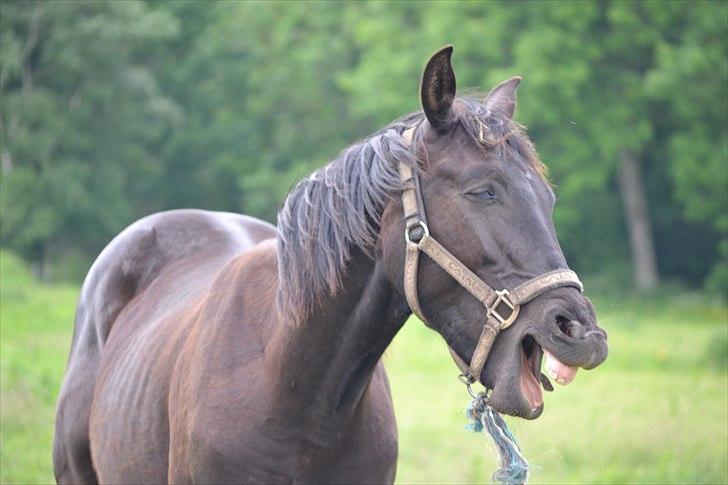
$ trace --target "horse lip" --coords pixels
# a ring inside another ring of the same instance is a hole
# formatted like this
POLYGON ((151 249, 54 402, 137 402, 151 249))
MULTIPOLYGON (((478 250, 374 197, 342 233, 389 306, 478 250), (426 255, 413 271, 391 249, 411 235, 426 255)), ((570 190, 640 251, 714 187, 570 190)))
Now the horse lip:
MULTIPOLYGON (((523 392, 520 386, 521 371, 525 370, 521 367, 524 365, 522 357, 525 353, 522 342, 529 334, 524 333, 518 340, 518 350, 517 363, 514 369, 514 375, 510 375, 495 385, 491 395, 491 404, 495 410, 501 413, 528 420, 535 420, 543 413, 544 407, 543 400, 538 407, 533 408, 529 400, 523 392)), ((527 360, 527 365, 534 366, 527 371, 533 372, 540 387, 540 364, 543 357, 543 348, 534 336, 534 344, 540 348, 534 351, 540 354, 536 364, 527 360), (539 367, 535 372, 534 369, 536 365, 539 367)))
MULTIPOLYGON (((526 338, 531 337, 540 348, 540 352, 547 351, 559 359, 583 368, 589 369, 595 367, 605 360, 608 352, 606 333, 600 328, 590 329, 582 339, 575 339, 563 334, 557 329, 559 339, 553 339, 537 325, 531 324, 524 329, 518 341, 518 356, 515 375, 507 380, 505 389, 493 389, 493 404, 495 409, 502 413, 530 420, 536 419, 543 413, 544 407, 543 401, 536 409, 532 408, 528 399, 520 389, 519 381, 523 363, 521 356, 524 351, 523 343, 526 338), (577 363, 564 351, 574 347, 588 350, 588 358, 584 359, 577 363)), ((540 381, 540 368, 534 374, 537 380, 540 381)), ((535 363, 529 362, 533 367, 531 371, 535 370, 535 363)))
MULTIPOLYGON (((541 352, 547 351, 566 364, 573 365, 587 369, 595 367, 605 360, 608 352, 606 344, 606 332, 599 327, 593 328, 586 332, 583 338, 577 339, 564 334, 556 327, 544 326, 534 322, 530 322, 523 327, 517 340, 517 362, 513 368, 513 374, 492 383, 491 405, 498 412, 529 420, 537 419, 544 412, 544 402, 534 409, 528 399, 520 389, 519 381, 523 363, 521 356, 524 351, 523 342, 527 337, 531 337, 540 348, 541 352), (574 362, 574 355, 569 354, 569 349, 583 349, 577 353, 578 362, 574 362)), ((541 386, 540 367, 534 375, 541 386)), ((486 377, 484 368, 479 381, 485 384, 486 377)))
POLYGON ((589 329, 580 340, 564 334, 557 328, 553 329, 549 327, 546 332, 534 326, 528 333, 542 348, 567 365, 587 369, 591 369, 601 364, 608 357, 608 349, 606 333, 602 328, 589 329))
POLYGON ((535 409, 531 407, 530 403, 520 390, 518 384, 514 385, 502 396, 498 389, 494 389, 491 398, 490 404, 497 412, 528 420, 535 420, 543 413, 544 407, 544 403, 542 403, 535 409))

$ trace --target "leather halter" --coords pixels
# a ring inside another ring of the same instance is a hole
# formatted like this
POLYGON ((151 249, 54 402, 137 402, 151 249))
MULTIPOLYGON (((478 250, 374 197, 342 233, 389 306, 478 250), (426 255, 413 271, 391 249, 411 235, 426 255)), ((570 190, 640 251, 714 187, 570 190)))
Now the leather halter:
MULTIPOLYGON (((417 289, 417 273, 420 252, 424 252, 436 263, 485 306, 486 314, 484 325, 469 366, 450 348, 451 355, 461 371, 463 379, 468 385, 478 380, 487 360, 488 355, 499 332, 507 328, 517 319, 521 305, 550 290, 561 287, 573 287, 583 292, 583 286, 575 272, 567 269, 561 269, 549 272, 528 280, 509 291, 508 289, 496 290, 492 288, 435 240, 429 232, 427 224, 418 175, 413 167, 400 163, 399 173, 402 184, 402 200, 405 224, 406 252, 404 270, 404 286, 406 298, 411 310, 425 323, 426 319, 419 303, 417 289)), ((411 145, 415 127, 403 131, 402 136, 407 144, 411 145)))

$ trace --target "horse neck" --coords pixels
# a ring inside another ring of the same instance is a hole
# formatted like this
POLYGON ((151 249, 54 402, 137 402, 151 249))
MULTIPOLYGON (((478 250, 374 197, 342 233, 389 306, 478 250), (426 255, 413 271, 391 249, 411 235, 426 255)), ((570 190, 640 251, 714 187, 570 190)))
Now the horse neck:
POLYGON ((405 300, 393 287, 386 276, 383 265, 360 252, 356 252, 349 263, 339 291, 325 299, 307 320, 294 327, 284 325, 274 347, 279 354, 278 366, 281 399, 300 422, 302 409, 308 422, 323 428, 334 426, 340 428, 346 419, 353 419, 381 356, 408 316, 409 310, 405 300))

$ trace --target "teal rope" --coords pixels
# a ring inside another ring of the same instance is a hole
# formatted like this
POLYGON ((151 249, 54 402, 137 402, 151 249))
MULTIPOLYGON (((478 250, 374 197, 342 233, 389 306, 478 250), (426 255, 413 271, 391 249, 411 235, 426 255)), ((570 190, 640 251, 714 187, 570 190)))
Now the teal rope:
POLYGON ((491 475, 494 481, 509 485, 524 484, 528 480, 529 465, 523 456, 515 438, 508 428, 506 423, 500 415, 488 404, 485 393, 479 393, 471 402, 466 411, 466 415, 471 421, 466 427, 475 432, 481 432, 485 428, 496 444, 500 457, 500 467, 491 475))

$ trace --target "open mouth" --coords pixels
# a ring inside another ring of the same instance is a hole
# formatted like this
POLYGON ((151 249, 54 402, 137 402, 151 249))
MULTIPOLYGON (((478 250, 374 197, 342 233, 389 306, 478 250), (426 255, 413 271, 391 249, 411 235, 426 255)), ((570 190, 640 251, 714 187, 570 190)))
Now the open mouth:
POLYGON ((521 342, 522 358, 519 381, 521 392, 530 404, 532 413, 536 411, 543 405, 543 396, 542 389, 551 392, 554 388, 549 378, 542 371, 542 365, 545 356, 545 369, 548 375, 559 384, 566 385, 572 382, 576 374, 577 368, 564 364, 546 350, 531 336, 527 335, 521 342))

